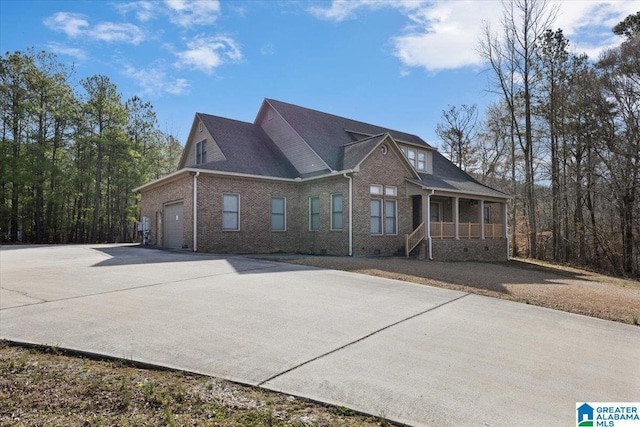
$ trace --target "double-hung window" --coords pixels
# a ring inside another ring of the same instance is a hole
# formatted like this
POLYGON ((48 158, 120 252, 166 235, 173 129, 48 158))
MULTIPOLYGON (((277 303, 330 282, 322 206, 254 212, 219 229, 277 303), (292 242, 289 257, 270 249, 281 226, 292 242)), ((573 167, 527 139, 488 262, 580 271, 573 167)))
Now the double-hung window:
POLYGON ((197 143, 196 144, 196 163, 197 165, 206 163, 208 161, 206 160, 207 154, 207 143, 206 139, 205 139, 197 143))
POLYGON ((372 199, 370 202, 370 230, 371 234, 376 235, 383 235, 382 224, 382 199, 372 199))
POLYGON ((417 167, 416 160, 416 150, 414 149, 409 148, 407 153, 407 157, 412 166, 415 168, 417 167))
POLYGON ((309 230, 316 231, 320 229, 320 201, 319 197, 309 197, 309 230))
POLYGON ((422 151, 418 151, 417 170, 420 171, 426 171, 426 152, 422 151))
POLYGON ((385 233, 393 235, 397 234, 397 200, 385 200, 385 208, 384 212, 385 216, 385 233))
POLYGON ((223 194, 223 209, 222 226, 223 230, 235 231, 239 230, 240 196, 239 194, 223 194))
POLYGON ((282 197, 273 197, 271 200, 271 227, 272 231, 286 231, 286 199, 282 197))
POLYGON ((375 196, 384 196, 384 198, 372 198, 370 201, 370 233, 373 235, 398 235, 397 201, 395 198, 398 194, 398 187, 393 186, 372 185, 370 193, 375 196))
POLYGON ((333 194, 331 197, 331 230, 343 230, 343 198, 342 194, 333 194))

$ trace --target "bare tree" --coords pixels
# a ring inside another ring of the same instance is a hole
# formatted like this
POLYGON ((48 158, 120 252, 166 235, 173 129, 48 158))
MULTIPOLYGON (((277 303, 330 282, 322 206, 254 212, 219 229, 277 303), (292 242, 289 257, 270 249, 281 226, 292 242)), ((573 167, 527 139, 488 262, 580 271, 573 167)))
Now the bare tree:
MULTIPOLYGON (((537 258, 537 232, 535 186, 534 141, 532 127, 532 97, 536 83, 535 62, 536 42, 550 26, 557 12, 557 7, 545 0, 504 0, 503 7, 502 28, 503 32, 501 36, 494 32, 489 25, 485 23, 483 38, 480 42, 479 53, 488 62, 495 79, 495 84, 502 93, 512 117, 511 125, 514 137, 523 153, 525 178, 525 201, 527 209, 527 218, 529 233, 528 251, 530 257, 537 258), (523 111, 524 129, 518 115, 517 100, 522 101, 523 111)), ((512 168, 512 177, 515 178, 515 164, 512 168)))
POLYGON ((473 149, 473 140, 476 134, 477 112, 477 107, 475 104, 470 106, 464 104, 458 109, 454 106, 448 106, 448 109, 442 111, 442 122, 438 123, 436 129, 437 135, 442 139, 443 147, 450 155, 450 160, 461 168, 465 169, 469 167, 470 159, 473 149))

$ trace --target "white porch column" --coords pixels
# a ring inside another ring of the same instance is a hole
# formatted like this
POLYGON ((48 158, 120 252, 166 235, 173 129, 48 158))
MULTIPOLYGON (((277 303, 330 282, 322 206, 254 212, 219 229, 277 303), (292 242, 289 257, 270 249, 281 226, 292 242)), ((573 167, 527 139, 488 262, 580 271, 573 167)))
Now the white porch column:
POLYGON ((503 228, 502 237, 504 238, 508 238, 508 232, 507 228, 508 220, 508 213, 507 204, 508 203, 505 202, 501 203, 502 222, 503 228))
POLYGON ((431 193, 427 193, 425 197, 424 193, 422 196, 423 204, 423 213, 425 228, 425 238, 427 241, 427 256, 429 260, 433 260, 432 247, 432 242, 430 226, 430 220, 431 216, 430 211, 430 198, 433 194, 435 190, 431 190, 431 193))
POLYGON ((480 239, 483 240, 485 239, 485 230, 484 223, 485 225, 484 208, 484 200, 481 199, 479 202, 479 206, 480 228, 480 239))
POLYGON ((459 197, 455 196, 457 197, 454 197, 453 212, 454 216, 454 235, 456 240, 459 240, 459 197))

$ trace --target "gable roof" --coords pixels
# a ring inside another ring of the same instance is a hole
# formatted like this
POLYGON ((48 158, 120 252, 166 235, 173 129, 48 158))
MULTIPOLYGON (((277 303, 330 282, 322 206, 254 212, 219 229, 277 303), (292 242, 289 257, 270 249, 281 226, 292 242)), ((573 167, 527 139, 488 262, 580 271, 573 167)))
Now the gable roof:
POLYGON ((397 141, 404 141, 429 149, 433 148, 417 136, 358 121, 271 99, 264 100, 275 109, 281 116, 332 169, 337 170, 342 169, 344 146, 362 138, 362 136, 373 136, 388 133, 397 141), (359 138, 353 133, 360 134, 359 138))
POLYGON ((203 124, 211 134, 214 140, 226 158, 226 160, 208 162, 197 166, 197 168, 254 175, 288 178, 296 178, 298 174, 295 168, 261 128, 255 124, 199 113, 198 114, 203 124))
POLYGON ((359 165, 380 143, 386 139, 387 134, 382 134, 356 141, 343 146, 342 165, 342 169, 347 169, 345 170, 353 169, 359 165))
POLYGON ((397 153, 407 169, 407 181, 425 189, 503 199, 510 198, 507 194, 482 184, 455 165, 417 136, 269 99, 265 100, 256 120, 256 124, 267 104, 276 111, 311 150, 330 168, 301 174, 260 125, 201 113, 197 113, 192 130, 181 160, 181 171, 207 170, 213 173, 248 175, 270 179, 305 180, 358 169, 360 165, 378 146, 387 140, 390 149, 397 153), (185 168, 186 154, 194 143, 192 136, 199 119, 213 139, 221 155, 206 163, 185 168), (411 144, 429 150, 432 156, 433 174, 417 172, 399 148, 398 142, 411 144))

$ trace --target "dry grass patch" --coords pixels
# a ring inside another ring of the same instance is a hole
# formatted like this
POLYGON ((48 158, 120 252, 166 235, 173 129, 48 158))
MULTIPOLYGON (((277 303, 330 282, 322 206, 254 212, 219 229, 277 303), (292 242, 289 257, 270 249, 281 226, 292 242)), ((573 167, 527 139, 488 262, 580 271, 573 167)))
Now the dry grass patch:
POLYGON ((443 262, 398 258, 318 257, 310 257, 285 261, 288 262, 318 267, 348 271, 428 285, 521 302, 584 315, 631 324, 638 324, 640 315, 640 282, 611 277, 574 268, 517 260, 501 263, 461 262, 443 262))
POLYGON ((354 426, 362 427, 386 425, 384 420, 355 414, 346 409, 322 405, 303 399, 207 377, 187 374, 181 372, 141 369, 116 361, 102 361, 60 354, 53 349, 39 349, 10 346, 0 340, 0 426, 271 426, 354 426))

